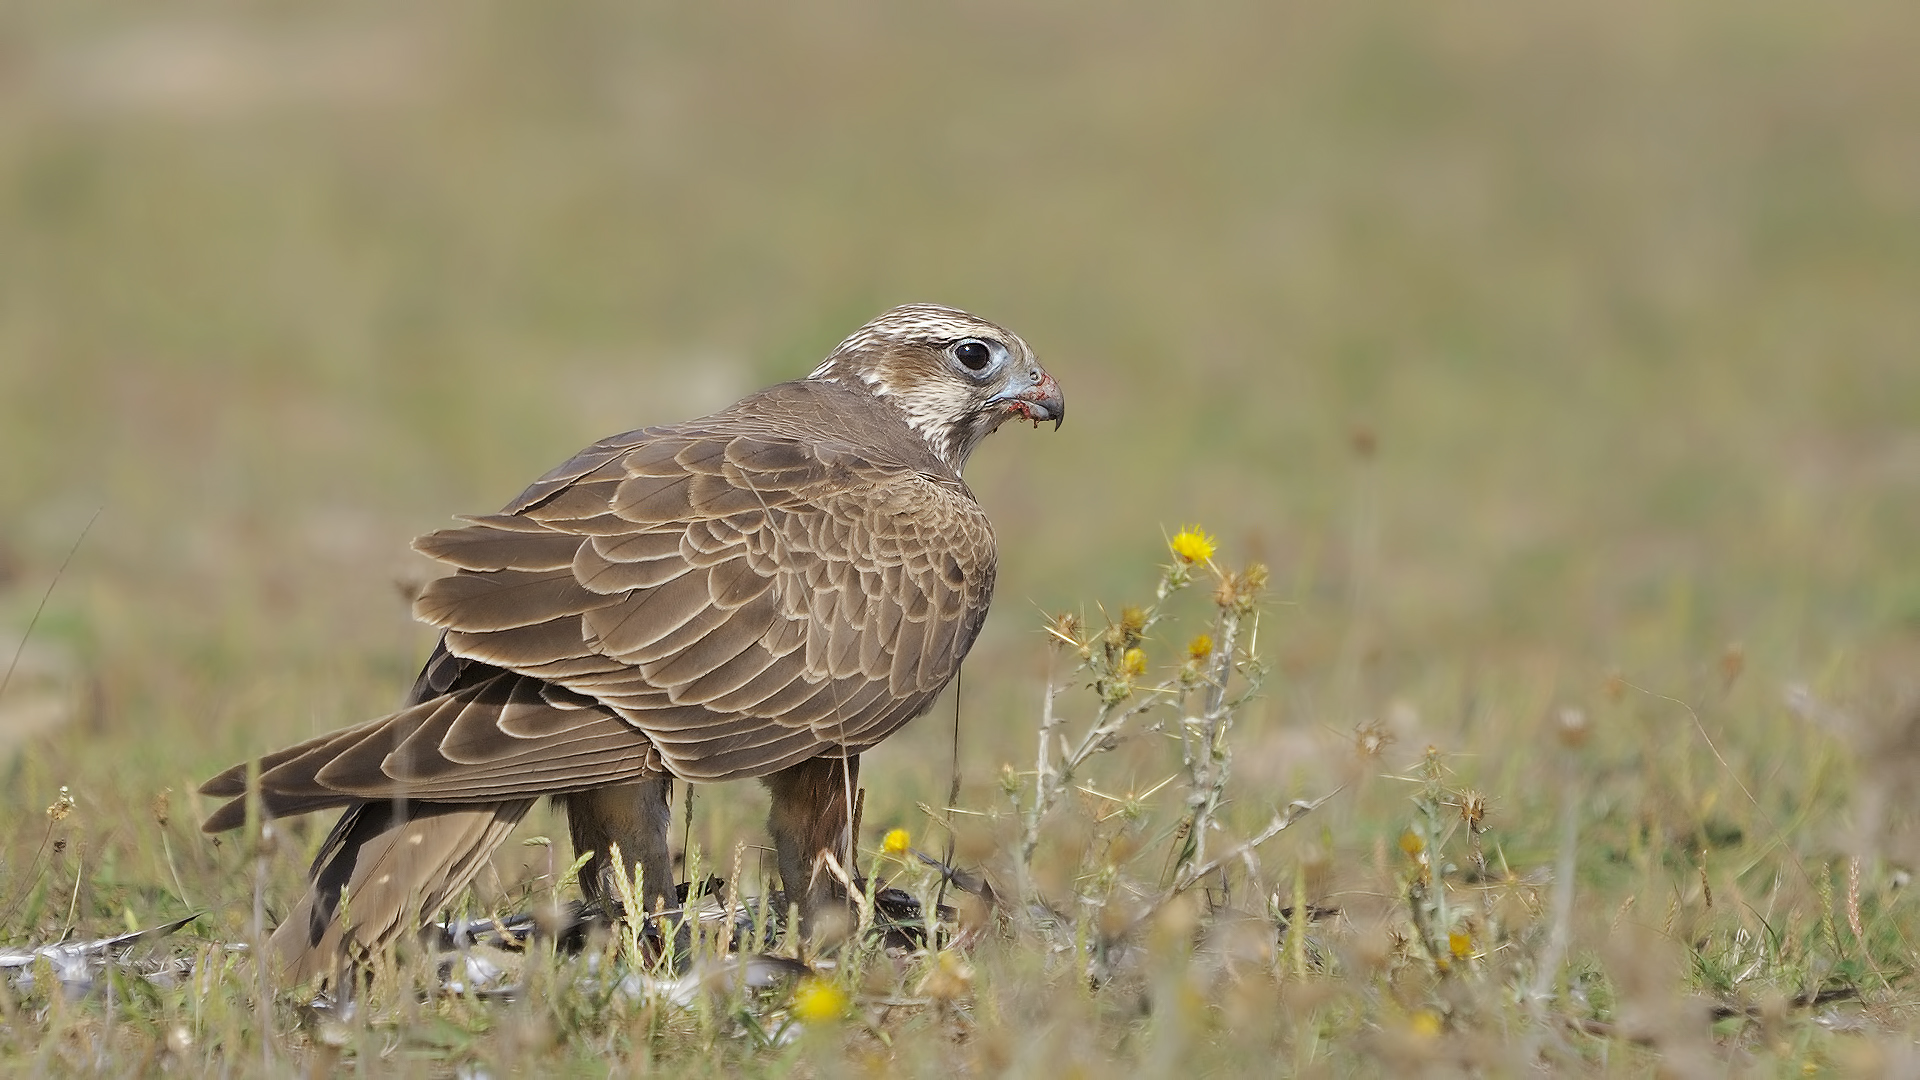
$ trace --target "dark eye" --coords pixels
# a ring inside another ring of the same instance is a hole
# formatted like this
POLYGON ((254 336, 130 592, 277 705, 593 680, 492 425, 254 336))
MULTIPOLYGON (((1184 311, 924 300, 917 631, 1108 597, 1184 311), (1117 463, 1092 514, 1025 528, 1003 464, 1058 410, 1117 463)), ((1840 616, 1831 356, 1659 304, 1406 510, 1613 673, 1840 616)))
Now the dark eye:
POLYGON ((969 339, 957 343, 952 349, 952 356, 968 369, 976 372, 984 370, 991 362, 992 354, 988 346, 981 341, 969 339))

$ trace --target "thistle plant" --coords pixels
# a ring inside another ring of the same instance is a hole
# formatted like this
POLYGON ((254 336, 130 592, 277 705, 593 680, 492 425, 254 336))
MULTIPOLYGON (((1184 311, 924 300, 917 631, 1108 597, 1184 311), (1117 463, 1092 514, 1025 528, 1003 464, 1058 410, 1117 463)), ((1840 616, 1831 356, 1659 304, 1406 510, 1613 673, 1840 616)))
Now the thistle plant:
MULTIPOLYGON (((1145 800, 1168 783, 1154 784, 1146 793, 1120 797, 1103 794, 1086 776, 1092 759, 1142 734, 1166 734, 1178 741, 1182 801, 1177 819, 1161 837, 1169 848, 1160 880, 1140 914, 1111 928, 1122 933, 1165 903, 1276 834, 1319 801, 1297 803, 1278 814, 1268 828, 1219 857, 1213 855, 1232 762, 1230 735, 1237 712, 1260 688, 1268 670, 1258 657, 1259 603, 1269 571, 1257 562, 1235 571, 1216 561, 1217 542, 1198 527, 1183 528, 1168 541, 1169 562, 1163 566, 1150 604, 1125 606, 1097 630, 1072 613, 1053 617, 1048 626, 1056 657, 1071 656, 1077 663, 1067 679, 1049 672, 1032 772, 1003 771, 1003 787, 1013 807, 1019 834, 1012 851, 1017 889, 1023 902, 1047 906, 1034 881, 1033 865, 1049 816, 1072 790, 1120 803, 1120 818, 1133 821, 1145 813, 1145 800), (1179 654, 1156 673, 1148 650, 1168 635, 1173 597, 1196 586, 1209 588, 1210 610, 1203 630, 1188 639, 1179 654), (1091 711, 1076 725, 1059 700, 1068 686, 1081 679, 1092 695, 1091 711)), ((1104 910, 1104 898, 1118 883, 1120 868, 1111 862, 1081 867, 1082 899, 1104 910)), ((1141 849, 1129 846, 1136 862, 1141 849)))

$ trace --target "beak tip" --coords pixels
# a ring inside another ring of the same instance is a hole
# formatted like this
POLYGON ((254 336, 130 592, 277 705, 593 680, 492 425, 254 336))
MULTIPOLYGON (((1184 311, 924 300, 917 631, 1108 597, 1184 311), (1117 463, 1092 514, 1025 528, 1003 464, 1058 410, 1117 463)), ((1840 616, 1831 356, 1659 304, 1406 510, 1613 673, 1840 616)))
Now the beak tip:
POLYGON ((993 404, 1005 407, 1010 415, 1038 424, 1050 420, 1057 431, 1064 419, 1065 408, 1063 396, 1050 376, 1040 373, 1035 376, 1032 386, 1004 391, 991 399, 993 404))

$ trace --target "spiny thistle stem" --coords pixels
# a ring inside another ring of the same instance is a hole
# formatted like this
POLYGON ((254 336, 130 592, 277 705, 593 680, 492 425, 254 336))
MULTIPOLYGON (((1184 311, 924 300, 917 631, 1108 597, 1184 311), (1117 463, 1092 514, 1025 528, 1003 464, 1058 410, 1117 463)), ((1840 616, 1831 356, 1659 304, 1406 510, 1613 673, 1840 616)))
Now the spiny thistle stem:
POLYGON ((1209 674, 1205 708, 1197 721, 1182 724, 1183 754, 1191 785, 1188 801, 1190 809, 1185 844, 1176 866, 1176 880, 1190 867, 1205 860, 1206 840, 1224 792, 1231 759, 1225 741, 1232 715, 1226 688, 1234 670, 1233 655, 1239 631, 1239 614, 1229 606, 1221 610, 1214 650, 1208 661, 1209 674))
POLYGON ((1198 715, 1186 715, 1178 724, 1187 794, 1165 885, 1169 897, 1184 891, 1283 830, 1295 814, 1281 814, 1267 830, 1227 855, 1209 860, 1208 839, 1224 801, 1232 761, 1228 739, 1234 713, 1259 687, 1264 669, 1241 640, 1250 633, 1257 642, 1257 601, 1267 581, 1267 569, 1256 563, 1239 572, 1226 571, 1214 562, 1214 540, 1190 527, 1168 541, 1174 560, 1163 568, 1150 606, 1124 608, 1102 633, 1086 634, 1073 616, 1060 616, 1047 628, 1057 645, 1074 647, 1091 678, 1097 702, 1090 720, 1071 742, 1062 730, 1067 720, 1056 711, 1054 698, 1062 690, 1050 666, 1030 787, 1008 767, 1002 780, 1020 823, 1014 870, 1023 896, 1033 900, 1032 861, 1040 842, 1042 824, 1092 757, 1120 745, 1135 719, 1157 708, 1181 708, 1197 693, 1198 715), (1148 661, 1143 650, 1149 630, 1162 618, 1167 599, 1198 579, 1211 579, 1215 612, 1209 629, 1189 643, 1187 660, 1177 673, 1156 681, 1147 680, 1148 661), (1238 693, 1232 685, 1237 675, 1242 684, 1238 693))
POLYGON ((1035 760, 1035 773, 1031 801, 1021 804, 1020 786, 1009 781, 1008 792, 1021 816, 1021 838, 1016 866, 1023 895, 1030 896, 1030 868, 1044 818, 1070 788, 1074 777, 1089 758, 1117 746, 1130 720, 1169 701, 1167 697, 1153 692, 1137 699, 1135 689, 1122 671, 1129 652, 1139 654, 1130 644, 1139 639, 1161 618, 1161 602, 1188 582, 1188 576, 1171 567, 1162 575, 1155 603, 1146 609, 1128 608, 1123 613, 1119 624, 1108 629, 1105 641, 1080 642, 1066 618, 1051 631, 1060 642, 1077 645, 1087 665, 1095 669, 1100 701, 1093 721, 1075 744, 1069 745, 1059 730, 1067 722, 1054 709, 1054 700, 1061 689, 1049 670, 1035 760), (1052 744, 1057 740, 1060 757, 1055 762, 1052 744))

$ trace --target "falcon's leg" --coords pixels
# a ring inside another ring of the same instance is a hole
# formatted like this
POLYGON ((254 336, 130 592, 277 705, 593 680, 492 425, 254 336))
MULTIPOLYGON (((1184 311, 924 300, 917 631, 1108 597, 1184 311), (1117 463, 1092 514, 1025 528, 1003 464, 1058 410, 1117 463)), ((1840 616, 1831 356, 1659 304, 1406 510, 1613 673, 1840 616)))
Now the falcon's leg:
POLYGON ((596 788, 559 797, 567 815, 575 855, 594 853, 580 874, 581 888, 590 901, 618 897, 609 848, 617 843, 623 859, 635 875, 640 897, 649 912, 678 907, 668 844, 673 779, 662 777, 635 783, 596 788))
POLYGON ((832 903, 846 901, 846 889, 826 866, 823 856, 830 851, 846 873, 851 874, 850 829, 851 803, 858 784, 858 755, 845 758, 816 757, 763 778, 772 795, 769 827, 788 901, 799 905, 804 929, 811 934, 818 921, 817 916, 832 903))

